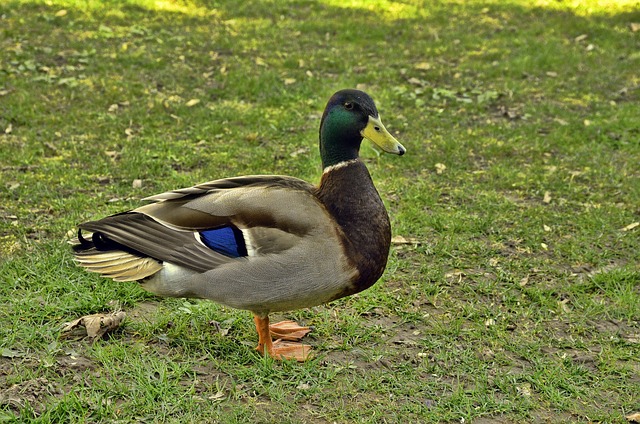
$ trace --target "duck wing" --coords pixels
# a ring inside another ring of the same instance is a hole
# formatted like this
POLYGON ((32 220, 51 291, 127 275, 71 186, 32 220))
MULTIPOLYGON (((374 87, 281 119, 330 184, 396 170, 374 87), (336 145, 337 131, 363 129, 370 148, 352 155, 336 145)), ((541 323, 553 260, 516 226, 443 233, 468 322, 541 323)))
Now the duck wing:
POLYGON ((299 179, 289 177, 257 175, 218 180, 183 189, 167 192, 148 198, 152 203, 128 212, 81 224, 80 229, 91 233, 90 241, 79 233, 80 243, 75 250, 79 262, 94 271, 114 277, 101 271, 107 270, 113 275, 113 261, 117 260, 118 270, 123 261, 130 265, 121 277, 131 280, 141 275, 131 270, 134 265, 143 268, 148 276, 159 270, 148 262, 149 258, 197 272, 203 272, 249 256, 281 252, 292 248, 320 222, 325 226, 330 219, 327 212, 313 195, 314 186, 299 179), (141 263, 134 263, 131 256, 140 258, 141 263), (124 253, 114 258, 113 251, 124 253))

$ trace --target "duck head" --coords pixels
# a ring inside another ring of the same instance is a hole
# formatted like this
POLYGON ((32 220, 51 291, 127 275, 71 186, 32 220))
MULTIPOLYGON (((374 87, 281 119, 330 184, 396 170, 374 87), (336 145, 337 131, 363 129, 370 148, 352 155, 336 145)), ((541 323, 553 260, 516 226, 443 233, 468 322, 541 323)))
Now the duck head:
POLYGON ((364 138, 368 139, 385 152, 399 155, 403 155, 407 151, 386 129, 382 123, 376 106, 371 97, 363 91, 350 89, 346 89, 337 92, 329 100, 322 117, 320 129, 320 150, 323 169, 358 157, 361 143, 364 138))

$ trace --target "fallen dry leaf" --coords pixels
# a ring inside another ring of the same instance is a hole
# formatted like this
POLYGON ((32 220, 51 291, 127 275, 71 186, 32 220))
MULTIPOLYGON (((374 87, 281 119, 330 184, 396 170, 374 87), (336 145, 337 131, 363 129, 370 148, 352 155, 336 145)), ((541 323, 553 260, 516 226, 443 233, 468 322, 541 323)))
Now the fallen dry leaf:
POLYGON ((109 150, 111 151, 104 151, 105 155, 109 157, 111 159, 115 161, 120 155, 119 152, 109 150))
POLYGON ((519 386, 516 386, 516 389, 519 395, 523 397, 530 397, 532 394, 532 388, 530 384, 529 383, 525 383, 519 386))
POLYGON ((283 82, 284 82, 285 85, 291 85, 295 83, 296 81, 296 79, 294 78, 285 78, 283 82))
POLYGON ((550 203, 552 199, 551 194, 549 191, 546 191, 544 194, 543 199, 543 203, 548 204, 550 203))
POLYGON ((558 306, 563 310, 563 312, 567 313, 571 312, 571 309, 569 305, 568 307, 568 303, 571 301, 568 299, 562 299, 564 300, 557 301, 558 306))
POLYGON ((631 422, 632 423, 640 423, 640 412, 636 412, 626 416, 627 421, 631 422))
POLYGON ((640 334, 635 334, 637 335, 629 335, 624 337, 625 341, 626 341, 629 343, 636 344, 640 344, 640 334))
POLYGON ((120 101, 122 102, 115 103, 110 105, 108 109, 109 114, 110 113, 114 113, 121 109, 126 107, 130 105, 130 102, 128 101, 120 101))
POLYGON ((122 311, 106 314, 96 314, 84 316, 71 322, 65 324, 61 331, 63 337, 73 337, 77 333, 73 331, 83 327, 87 331, 83 331, 79 334, 84 334, 93 341, 101 337, 108 332, 118 328, 126 317, 126 313, 122 311))
POLYGON ((575 43, 576 42, 580 42, 588 38, 588 35, 586 34, 582 34, 574 38, 575 43))
POLYGON ((132 188, 141 188, 142 186, 142 180, 140 179, 134 179, 132 183, 132 188))
POLYGON ((290 157, 296 157, 300 155, 308 153, 310 151, 309 147, 302 147, 290 153, 290 157))
POLYGON ((623 231, 630 231, 639 226, 640 226, 640 222, 635 222, 628 225, 621 229, 623 231))
POLYGON ((224 392, 223 391, 219 391, 214 394, 209 396, 208 395, 208 399, 214 401, 214 402, 218 402, 224 400, 226 396, 224 392))
POLYGON ((632 32, 636 32, 640 31, 640 23, 630 23, 630 28, 632 32))
POLYGON ((187 107, 192 107, 200 103, 202 101, 199 99, 192 99, 188 101, 187 101, 185 105, 187 107))
POLYGON ((393 245, 394 244, 407 244, 420 245, 424 243, 418 239, 414 237, 406 237, 399 235, 393 237, 391 241, 393 245))
POLYGON ((443 174, 447 168, 445 164, 440 163, 436 163, 434 166, 437 174, 443 174))

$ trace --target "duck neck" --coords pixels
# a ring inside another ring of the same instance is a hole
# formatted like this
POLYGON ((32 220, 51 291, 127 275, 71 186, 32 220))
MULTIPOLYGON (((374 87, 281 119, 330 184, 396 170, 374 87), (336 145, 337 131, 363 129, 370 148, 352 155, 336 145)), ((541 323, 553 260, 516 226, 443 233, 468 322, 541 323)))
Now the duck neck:
POLYGON ((351 294, 371 286, 381 275, 385 267, 389 250, 391 235, 389 218, 383 203, 363 162, 356 158, 339 162, 325 168, 318 191, 317 196, 327 209, 342 230, 342 236, 347 256, 355 260, 353 264, 359 271, 359 277, 352 289, 351 294))
POLYGON ((357 159, 359 155, 359 146, 361 139, 357 142, 357 146, 350 147, 349 145, 344 145, 332 142, 330 140, 323 140, 321 137, 320 145, 320 149, 323 171, 330 167, 357 159))

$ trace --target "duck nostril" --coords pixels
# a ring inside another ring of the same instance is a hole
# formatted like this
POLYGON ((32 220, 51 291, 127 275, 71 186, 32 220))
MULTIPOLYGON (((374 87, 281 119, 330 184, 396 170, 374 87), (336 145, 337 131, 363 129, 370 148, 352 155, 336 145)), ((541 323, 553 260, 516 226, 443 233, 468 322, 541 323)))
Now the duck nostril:
POLYGON ((380 127, 376 126, 374 127, 375 131, 380 132, 381 128, 380 130, 380 127))

